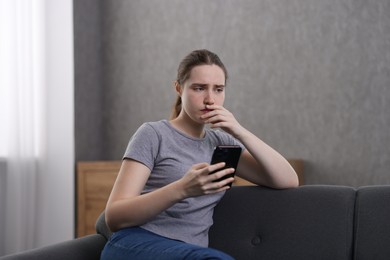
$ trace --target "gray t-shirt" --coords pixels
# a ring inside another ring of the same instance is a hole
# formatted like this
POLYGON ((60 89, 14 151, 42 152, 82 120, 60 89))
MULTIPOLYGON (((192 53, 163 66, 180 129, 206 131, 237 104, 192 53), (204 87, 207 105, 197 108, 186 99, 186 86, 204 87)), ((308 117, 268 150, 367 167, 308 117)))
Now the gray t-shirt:
MULTIPOLYGON (((207 129, 204 138, 193 138, 177 130, 166 120, 161 121, 145 123, 137 130, 130 140, 127 148, 124 157, 140 162, 146 166, 151 170, 151 174, 146 184, 142 193, 147 193, 162 187, 179 179, 195 164, 203 162, 210 163, 214 148, 218 145, 239 145, 243 148, 245 147, 230 135, 220 130, 215 130, 207 129)), ((223 196, 225 192, 221 192, 216 194, 188 198, 181 201, 164 211, 141 227, 157 234, 173 239, 202 246, 208 246, 208 232, 210 227, 213 223, 212 218, 214 208, 223 196)))

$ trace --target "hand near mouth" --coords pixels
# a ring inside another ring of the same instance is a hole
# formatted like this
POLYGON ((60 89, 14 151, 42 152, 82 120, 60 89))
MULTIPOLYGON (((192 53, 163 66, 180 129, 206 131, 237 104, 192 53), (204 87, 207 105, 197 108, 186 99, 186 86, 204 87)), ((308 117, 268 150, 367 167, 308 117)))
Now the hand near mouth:
POLYGON ((235 118, 233 114, 222 106, 214 105, 206 105, 206 108, 202 110, 202 111, 206 112, 200 117, 202 121, 203 120, 205 124, 210 124, 211 129, 212 128, 220 128, 236 137, 240 135, 240 134, 243 129, 242 127, 235 118))

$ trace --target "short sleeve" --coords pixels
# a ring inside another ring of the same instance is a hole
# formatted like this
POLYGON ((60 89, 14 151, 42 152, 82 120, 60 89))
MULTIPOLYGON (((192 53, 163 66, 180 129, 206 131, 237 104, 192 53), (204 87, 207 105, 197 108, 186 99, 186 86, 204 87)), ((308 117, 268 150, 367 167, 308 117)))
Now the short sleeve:
POLYGON ((160 143, 158 134, 153 127, 147 123, 143 123, 131 138, 126 149, 123 159, 131 159, 140 162, 146 166, 152 171, 158 153, 159 147, 159 143, 160 143))

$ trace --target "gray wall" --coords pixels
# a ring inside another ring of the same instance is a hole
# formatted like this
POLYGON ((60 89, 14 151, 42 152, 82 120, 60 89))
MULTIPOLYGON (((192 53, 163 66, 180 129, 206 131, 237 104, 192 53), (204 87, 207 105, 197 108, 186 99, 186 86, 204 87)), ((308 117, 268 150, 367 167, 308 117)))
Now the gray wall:
POLYGON ((255 0, 187 1, 174 0, 134 1, 119 0, 107 1, 77 0, 75 4, 76 117, 76 156, 78 160, 116 160, 121 158, 129 138, 142 122, 168 118, 175 95, 172 86, 178 64, 183 56, 194 49, 206 48, 218 53, 230 72, 228 85, 226 107, 232 111, 241 123, 288 158, 301 158, 305 160, 306 184, 335 184, 357 186, 375 184, 390 184, 390 107, 390 2, 386 0, 367 1, 349 0, 303 0, 259 1, 255 0))
POLYGON ((73 2, 74 12, 74 44, 75 92, 75 149, 76 161, 81 160, 100 160, 106 157, 105 152, 106 150, 103 144, 104 137, 103 110, 103 92, 102 57, 103 53, 101 27, 101 7, 99 1, 93 0, 77 0, 73 2))

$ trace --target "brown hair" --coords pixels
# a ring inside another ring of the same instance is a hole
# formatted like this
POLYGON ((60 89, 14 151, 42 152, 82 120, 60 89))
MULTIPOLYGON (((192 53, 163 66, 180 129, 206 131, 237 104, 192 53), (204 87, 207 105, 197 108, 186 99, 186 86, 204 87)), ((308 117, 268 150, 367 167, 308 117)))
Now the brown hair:
MULTIPOLYGON (((224 65, 218 56, 214 53, 205 49, 197 50, 193 51, 184 58, 179 65, 177 72, 177 76, 176 83, 182 86, 186 80, 190 77, 191 70, 195 67, 201 65, 216 65, 220 67, 223 71, 225 75, 225 84, 228 77, 227 71, 224 65)), ((174 104, 171 115, 171 119, 176 118, 179 114, 181 110, 181 106, 182 102, 180 96, 177 96, 176 102, 174 104)))

